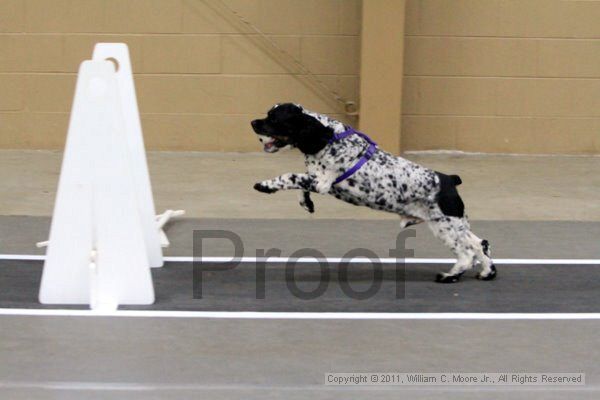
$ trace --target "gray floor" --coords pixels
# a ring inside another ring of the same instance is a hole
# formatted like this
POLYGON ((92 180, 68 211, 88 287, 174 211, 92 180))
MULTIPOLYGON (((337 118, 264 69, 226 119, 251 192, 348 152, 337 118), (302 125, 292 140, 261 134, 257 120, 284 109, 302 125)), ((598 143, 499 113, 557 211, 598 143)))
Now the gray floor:
MULTIPOLYGON (((424 399, 597 399, 600 391, 600 370, 597 332, 600 328, 600 320, 485 321, 481 320, 229 320, 194 318, 56 317, 2 316, 0 320, 0 397, 10 399, 177 399, 200 398, 223 399, 315 398, 424 399), (333 387, 323 385, 325 372, 585 372, 587 385, 580 387, 333 387)), ((320 298, 309 302, 291 297, 285 284, 282 265, 269 264, 266 270, 265 300, 256 300, 254 290, 255 264, 245 264, 229 272, 213 272, 203 277, 203 299, 193 299, 191 264, 171 263, 154 272, 158 308, 196 310, 360 311, 385 311, 598 312, 598 266, 552 266, 524 265, 500 266, 497 281, 479 282, 468 276, 458 285, 441 285, 431 282, 436 271, 449 265, 407 265, 403 275, 404 298, 395 299, 396 282, 394 271, 386 265, 382 290, 370 300, 353 300, 340 295, 336 266, 331 266, 330 289, 320 298)), ((246 256, 255 256, 255 250, 279 247, 284 257, 303 247, 313 247, 330 257, 341 256, 352 248, 365 247, 386 258, 398 232, 396 221, 311 220, 188 220, 175 221, 167 230, 173 243, 168 255, 192 256, 192 231, 200 229, 230 229, 242 238, 246 256)), ((600 224, 579 222, 473 222, 474 231, 492 241, 495 258, 600 258, 600 224)), ((0 307, 38 307, 35 300, 42 263, 2 261, 0 265, 0 307)), ((0 254, 42 254, 32 243, 47 237, 49 219, 42 217, 0 217, 0 254)), ((420 227, 409 243, 417 257, 449 257, 448 252, 420 227)), ((307 290, 314 289, 321 277, 314 267, 305 263, 296 269, 298 285, 307 290)), ((231 244, 225 241, 208 241, 203 255, 231 255, 231 244)), ((359 291, 370 283, 370 270, 364 268, 351 272, 351 286, 359 291)))
MULTIPOLYGON (((294 267, 294 279, 287 278, 286 273, 292 266, 268 263, 264 268, 253 263, 243 263, 233 269, 212 264, 167 263, 164 268, 153 270, 157 303, 148 309, 218 311, 407 312, 600 312, 600 292, 597 284, 600 280, 600 265, 568 265, 498 265, 499 275, 496 281, 484 282, 474 279, 475 271, 468 272, 457 285, 441 285, 433 282, 437 272, 449 269, 449 264, 378 265, 382 275, 375 278, 373 266, 354 264, 349 268, 346 291, 343 286, 340 265, 331 263, 322 270, 318 264, 299 264, 294 267), (310 295, 318 290, 319 284, 324 284, 322 294, 310 295), (371 291, 361 299, 361 292, 371 291)), ((299 249, 312 248, 329 257, 338 257, 355 248, 366 248, 381 257, 389 257, 400 229, 395 221, 335 220, 270 220, 180 219, 166 228, 172 244, 167 254, 178 256, 233 256, 232 242, 224 239, 207 239, 201 246, 193 241, 194 231, 207 233, 213 230, 227 230, 239 236, 246 256, 257 256, 257 249, 279 248, 282 256, 289 256, 299 249)), ((563 222, 473 221, 473 229, 492 243, 494 256, 500 258, 549 258, 572 259, 585 258, 600 259, 600 247, 596 240, 600 235, 600 223, 563 222)), ((0 307, 23 308, 38 308, 37 295, 42 268, 42 262, 0 261, 0 307)), ((44 249, 34 248, 32 236, 37 234, 41 240, 47 235, 49 224, 48 217, 1 217, 2 252, 21 254, 43 253, 44 249)), ((414 250, 414 257, 450 257, 448 251, 436 241, 424 226, 414 229, 415 238, 407 240, 407 250, 414 250)))
MULTIPOLYGON (((493 312, 503 313, 516 312, 537 313, 541 312, 560 313, 600 312, 600 266, 580 265, 511 265, 499 268, 499 276, 494 282, 485 282, 474 279, 473 274, 466 275, 458 284, 443 285, 433 282, 436 273, 442 268, 438 265, 380 265, 382 275, 375 280, 371 265, 351 264, 346 282, 351 288, 342 287, 339 265, 329 264, 323 271, 317 264, 298 264, 294 269, 294 278, 286 278, 286 266, 282 264, 269 264, 264 267, 264 278, 260 278, 256 264, 244 262, 232 269, 228 265, 197 264, 193 273, 192 263, 168 263, 162 268, 153 270, 156 301, 154 305, 141 307, 124 306, 123 309, 141 309, 189 311, 265 311, 288 312, 493 312), (319 285, 325 285, 322 292, 318 292, 319 285)), ((41 306, 37 299, 42 268, 42 262, 4 261, 0 263, 0 308, 78 308, 61 306, 41 306)))
MULTIPOLYGON (((288 172, 300 172, 305 170, 303 159, 299 151, 286 151, 273 154, 251 153, 148 152, 148 161, 156 208, 161 211, 167 208, 184 208, 190 217, 205 218, 217 218, 356 219, 398 219, 395 215, 346 204, 330 196, 313 196, 317 212, 310 215, 298 206, 297 193, 290 191, 267 196, 252 189, 254 183, 288 172)), ((464 183, 458 188, 471 218, 479 220, 525 220, 600 221, 600 156, 521 156, 455 153, 451 154, 404 154, 406 158, 437 171, 460 175, 464 183)), ((0 181, 3 185, 0 194, 0 215, 51 215, 55 197, 62 156, 61 152, 43 151, 0 150, 0 181)))
MULTIPOLYGON (((165 228, 172 245, 164 251, 167 256, 191 256, 193 252, 193 230, 225 230, 233 232, 241 238, 244 248, 244 255, 249 257, 256 256, 256 249, 280 248, 282 256, 289 256, 298 249, 309 248, 316 249, 329 257, 340 257, 350 250, 357 248, 368 248, 380 257, 389 257, 389 250, 396 247, 396 239, 400 232, 398 221, 392 220, 344 220, 244 219, 199 219, 185 218, 175 220, 165 228)), ((600 222, 558 221, 471 221, 472 229, 477 235, 490 241, 494 258, 522 258, 600 259, 600 222)), ((0 254, 43 254, 46 250, 35 247, 35 243, 48 238, 50 217, 12 216, 0 216, 0 254)), ((451 253, 434 238, 425 226, 419 225, 414 228, 416 237, 408 239, 406 249, 414 251, 415 257, 452 257, 451 253)), ((226 240, 211 240, 206 242, 203 252, 207 256, 230 256, 234 253, 231 243, 226 240)), ((412 231, 412 227, 404 231, 412 231)))
POLYGON ((232 320, 170 318, 26 317, 3 317, 0 336, 3 357, 0 366, 0 396, 4 399, 181 399, 198 398, 221 399, 304 399, 308 397, 322 399, 441 399, 597 399, 600 386, 600 351, 597 343, 598 321, 437 321, 232 320), (377 387, 333 387, 324 385, 324 374, 328 372, 585 372, 587 385, 580 387, 377 387))

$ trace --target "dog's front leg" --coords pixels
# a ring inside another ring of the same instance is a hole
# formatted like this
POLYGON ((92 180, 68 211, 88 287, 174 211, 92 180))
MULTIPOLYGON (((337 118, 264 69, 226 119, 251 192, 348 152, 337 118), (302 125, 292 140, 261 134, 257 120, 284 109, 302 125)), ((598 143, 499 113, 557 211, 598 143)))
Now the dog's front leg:
POLYGON ((312 183, 313 183, 313 191, 314 191, 320 194, 328 194, 337 176, 329 171, 321 171, 316 173, 312 183))
POLYGON ((310 196, 310 192, 305 190, 298 192, 298 200, 301 207, 310 213, 314 213, 314 204, 310 196))
POLYGON ((297 189, 307 191, 314 190, 314 176, 303 174, 288 173, 278 177, 260 182, 254 185, 255 190, 265 193, 274 193, 280 190, 288 190, 297 189))
POLYGON ((310 175, 311 179, 310 186, 309 188, 303 190, 299 195, 299 202, 300 206, 310 213, 314 213, 314 204, 310 196, 310 191, 312 191, 321 194, 328 194, 334 181, 335 181, 335 176, 330 176, 329 174, 321 173, 322 174, 317 173, 316 175, 310 175))
POLYGON ((335 180, 335 176, 326 173, 317 175, 309 174, 302 174, 288 173, 278 177, 260 182, 254 185, 254 189, 261 192, 270 194, 282 190, 290 190, 295 189, 303 191, 299 195, 299 205, 310 213, 314 213, 314 204, 310 196, 310 191, 322 194, 327 194, 330 190, 332 185, 335 180))

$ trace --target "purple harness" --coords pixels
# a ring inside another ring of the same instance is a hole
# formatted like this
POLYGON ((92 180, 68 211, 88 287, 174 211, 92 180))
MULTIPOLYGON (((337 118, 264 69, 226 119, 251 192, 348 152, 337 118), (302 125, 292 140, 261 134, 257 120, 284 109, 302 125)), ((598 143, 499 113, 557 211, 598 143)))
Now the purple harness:
POLYGON ((333 184, 336 184, 343 181, 353 175, 357 171, 368 161, 372 158, 377 149, 377 144, 373 140, 363 133, 355 130, 350 126, 347 130, 339 134, 334 134, 332 138, 329 140, 329 144, 343 139, 353 134, 355 134, 361 137, 366 140, 369 144, 369 146, 357 163, 350 168, 341 175, 335 180, 333 184))

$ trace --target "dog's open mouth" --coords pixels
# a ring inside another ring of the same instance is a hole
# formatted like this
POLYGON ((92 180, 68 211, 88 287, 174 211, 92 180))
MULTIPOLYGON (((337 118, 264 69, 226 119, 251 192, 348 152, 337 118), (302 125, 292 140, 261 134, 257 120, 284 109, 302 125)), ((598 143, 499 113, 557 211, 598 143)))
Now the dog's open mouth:
POLYGON ((267 140, 260 139, 263 141, 263 148, 265 152, 272 153, 276 152, 281 148, 287 145, 288 144, 283 141, 275 138, 269 137, 267 142, 267 140))

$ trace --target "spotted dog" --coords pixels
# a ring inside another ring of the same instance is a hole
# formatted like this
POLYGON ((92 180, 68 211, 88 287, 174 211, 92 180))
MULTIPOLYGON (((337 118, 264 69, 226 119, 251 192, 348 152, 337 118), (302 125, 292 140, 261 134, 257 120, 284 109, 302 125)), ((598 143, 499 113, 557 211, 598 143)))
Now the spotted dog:
POLYGON ((493 280, 496 276, 496 270, 489 253, 489 244, 472 233, 464 210, 464 206, 456 187, 462 183, 458 175, 445 175, 378 149, 368 137, 327 116, 310 111, 296 104, 287 103, 276 105, 269 110, 266 118, 253 120, 251 124, 266 152, 273 153, 284 148, 297 148, 305 155, 306 173, 287 173, 278 177, 255 184, 254 189, 264 193, 295 189, 300 191, 299 201, 301 206, 311 213, 315 210, 309 193, 329 194, 348 203, 394 213, 400 215, 402 228, 425 221, 434 235, 450 248, 457 258, 457 263, 447 272, 438 273, 436 282, 447 283, 457 282, 463 273, 478 263, 481 269, 477 277, 482 280, 493 280))

